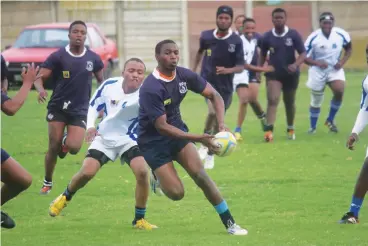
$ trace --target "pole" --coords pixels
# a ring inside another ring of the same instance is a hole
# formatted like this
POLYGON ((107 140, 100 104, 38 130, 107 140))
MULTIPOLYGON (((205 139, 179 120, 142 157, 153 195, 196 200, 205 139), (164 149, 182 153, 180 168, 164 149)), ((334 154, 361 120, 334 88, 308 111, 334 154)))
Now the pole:
POLYGON ((253 4, 252 0, 246 0, 245 3, 245 9, 246 17, 251 18, 253 17, 253 4))
POLYGON ((184 61, 183 66, 189 68, 190 60, 189 44, 188 21, 188 13, 187 0, 181 0, 181 24, 182 48, 183 55, 184 61))
POLYGON ((317 29, 318 27, 318 16, 319 12, 318 7, 318 2, 316 1, 311 1, 311 22, 312 30, 310 31, 313 31, 317 29))
POLYGON ((116 22, 115 25, 116 31, 115 29, 116 36, 116 40, 118 49, 119 61, 119 65, 121 71, 123 69, 123 65, 126 59, 125 54, 126 56, 124 41, 124 2, 122 1, 115 1, 115 18, 116 22))

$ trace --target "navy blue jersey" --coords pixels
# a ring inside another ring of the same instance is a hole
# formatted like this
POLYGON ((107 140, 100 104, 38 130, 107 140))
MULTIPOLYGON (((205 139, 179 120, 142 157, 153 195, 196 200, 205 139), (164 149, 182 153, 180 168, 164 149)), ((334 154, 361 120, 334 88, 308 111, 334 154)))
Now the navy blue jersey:
POLYGON ((254 37, 253 38, 257 40, 257 44, 255 52, 254 53, 251 63, 251 65, 257 66, 258 64, 258 51, 257 49, 260 48, 261 48, 262 36, 260 33, 254 33, 254 37))
POLYGON ((267 56, 266 55, 269 50, 269 65, 271 65, 275 68, 275 72, 272 73, 279 76, 284 76, 289 74, 288 69, 288 65, 292 64, 296 61, 295 52, 296 50, 300 54, 306 51, 305 49, 303 41, 300 35, 296 30, 285 27, 285 32, 281 35, 276 34, 274 29, 265 33, 263 36, 261 44, 261 52, 263 56, 267 56))
POLYGON ((3 103, 10 99, 4 92, 1 92, 1 105, 3 105, 3 103))
POLYGON ((166 113, 167 119, 167 123, 176 127, 184 131, 188 131, 188 129, 181 117, 180 109, 180 105, 188 90, 190 90, 196 93, 202 93, 206 86, 206 81, 201 77, 195 73, 183 67, 177 67, 175 74, 172 78, 168 78, 160 74, 158 70, 156 70, 145 79, 139 93, 139 103, 140 107, 139 112, 138 137, 138 144, 145 144, 159 140, 167 139, 169 137, 162 136, 156 129, 154 125, 156 119, 166 113))
POLYGON ((90 96, 91 98, 92 82, 93 73, 100 71, 104 67, 103 63, 98 55, 92 51, 86 48, 82 54, 78 56, 73 55, 69 50, 69 45, 51 54, 41 66, 42 67, 52 70, 52 76, 54 85, 54 89, 47 108, 52 109, 61 110, 70 114, 79 115, 86 115, 88 111, 90 96))
POLYGON ((244 61, 243 46, 242 42, 239 36, 230 30, 229 31, 228 35, 222 38, 216 37, 217 29, 211 29, 213 30, 202 31, 200 38, 200 51, 204 51, 204 57, 202 62, 201 75, 204 78, 210 83, 221 93, 233 92, 233 80, 234 74, 216 75, 216 67, 221 67, 230 68, 234 67, 238 65, 244 65, 244 61))
POLYGON ((6 78, 8 70, 7 69, 6 62, 3 56, 1 54, 1 81, 2 81, 6 78))

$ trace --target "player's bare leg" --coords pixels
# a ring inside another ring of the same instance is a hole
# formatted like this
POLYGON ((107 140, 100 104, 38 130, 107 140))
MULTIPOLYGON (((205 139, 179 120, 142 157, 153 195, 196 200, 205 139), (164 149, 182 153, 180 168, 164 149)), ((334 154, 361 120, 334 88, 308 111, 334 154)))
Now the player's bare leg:
POLYGON ((158 228, 157 226, 149 223, 145 220, 145 216, 146 208, 149 192, 149 178, 148 180, 149 173, 147 165, 143 157, 139 156, 132 159, 130 163, 130 167, 132 170, 136 178, 136 183, 135 198, 136 202, 135 207, 135 217, 132 223, 135 228, 140 229, 149 230, 158 228))
POLYGON ((268 80, 267 83, 267 107, 266 120, 267 124, 265 125, 264 130, 265 133, 264 138, 266 142, 270 142, 273 141, 273 134, 274 124, 276 119, 277 107, 278 106, 282 90, 282 84, 280 81, 274 80, 268 80))
POLYGON ((67 153, 74 155, 78 153, 83 143, 85 134, 85 129, 81 127, 72 125, 68 125, 67 128, 67 134, 64 134, 62 142, 61 153, 59 153, 59 157, 61 158, 65 157, 67 153))
POLYGON ((54 122, 48 122, 49 143, 48 150, 45 157, 45 176, 42 188, 41 189, 40 194, 47 194, 51 191, 52 187, 52 179, 55 167, 57 162, 57 158, 60 151, 61 146, 64 133, 65 124, 66 123, 53 121, 54 122))
POLYGON ((361 170, 356 184, 355 187, 352 200, 350 207, 350 211, 345 214, 339 222, 339 223, 348 224, 354 224, 359 223, 359 212, 363 202, 365 196, 368 191, 368 158, 366 157, 361 170))
MULTIPOLYGON (((248 234, 247 230, 243 229, 239 226, 235 224, 235 221, 232 216, 225 201, 221 195, 216 185, 213 181, 207 174, 203 167, 200 159, 197 153, 194 144, 188 143, 178 154, 177 159, 178 161, 191 177, 200 189, 201 188, 208 201, 214 206, 228 232, 228 233, 236 235, 246 235, 248 234)), ((184 196, 184 190, 183 193, 184 196)))
POLYGON ((326 120, 325 124, 329 129, 332 132, 338 133, 338 129, 334 123, 334 120, 337 113, 342 104, 345 82, 340 80, 336 80, 329 83, 328 83, 330 88, 331 88, 333 95, 333 97, 330 103, 330 109, 328 117, 326 120))
POLYGON ((49 213, 51 216, 55 216, 59 215, 64 208, 78 190, 82 188, 94 177, 101 167, 100 161, 90 157, 84 158, 83 164, 80 170, 73 176, 64 193, 57 197, 51 204, 49 208, 49 213))
POLYGON ((294 123, 296 107, 295 105, 296 89, 289 89, 291 90, 287 90, 283 91, 283 99, 285 108, 287 123, 287 133, 288 139, 293 140, 295 140, 295 136, 294 123))
POLYGON ((184 187, 182 182, 178 176, 177 172, 172 162, 168 162, 170 163, 165 164, 154 170, 154 173, 160 183, 160 187, 162 191, 166 196, 172 200, 176 201, 181 200, 184 196, 184 187))
MULTIPOLYGON (((214 159, 215 159, 214 154, 209 151, 207 147, 203 146, 205 147, 201 147, 199 153, 201 160, 204 161, 204 168, 207 169, 213 169, 215 164, 214 159), (204 150, 206 150, 206 154, 203 154, 204 150)), ((209 101, 207 101, 209 115, 211 115, 212 119, 211 126, 212 124, 212 131, 210 132, 205 132, 205 133, 214 135, 218 133, 218 125, 215 110, 211 102, 209 101)))
POLYGON ((242 141, 241 130, 247 112, 248 98, 249 98, 248 85, 243 84, 239 84, 236 90, 239 100, 238 116, 237 121, 237 125, 234 132, 235 132, 235 136, 237 141, 242 141))
MULTIPOLYGON (((214 134, 214 130, 216 126, 215 126, 217 121, 215 111, 210 101, 208 100, 207 99, 208 112, 205 123, 205 126, 204 133, 210 134, 214 134)), ((201 144, 198 149, 198 152, 202 161, 206 160, 206 159, 208 155, 208 148, 205 146, 201 144)))
MULTIPOLYGON (((28 189, 32 182, 32 178, 30 174, 14 159, 11 157, 4 161, 1 165, 1 182, 3 182, 3 186, 1 188, 1 207, 7 202, 25 190, 28 189)), ((1 211, 1 226, 9 229, 15 227, 15 222, 5 213, 1 211)))
POLYGON ((262 131, 263 130, 266 124, 266 115, 261 106, 258 99, 259 89, 259 84, 257 83, 249 83, 249 94, 248 99, 249 103, 259 120, 260 119, 262 127, 262 131))

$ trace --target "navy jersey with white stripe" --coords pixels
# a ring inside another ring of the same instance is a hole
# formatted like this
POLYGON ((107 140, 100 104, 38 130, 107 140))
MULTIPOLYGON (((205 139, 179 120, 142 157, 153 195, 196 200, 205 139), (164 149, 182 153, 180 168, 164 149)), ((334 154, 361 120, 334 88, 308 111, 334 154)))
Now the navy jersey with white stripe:
POLYGON ((41 67, 52 70, 52 76, 54 85, 54 89, 47 107, 49 109, 62 110, 70 114, 79 115, 86 115, 88 111, 89 101, 91 96, 92 84, 92 77, 93 73, 100 71, 104 66, 102 61, 98 55, 92 51, 86 48, 85 49, 82 54, 77 56, 71 53, 68 45, 51 54, 41 66, 41 67))
POLYGON ((230 68, 234 67, 238 65, 244 65, 244 58, 243 45, 240 37, 236 34, 230 29, 228 34, 224 37, 221 38, 217 37, 217 29, 211 29, 213 30, 202 31, 200 38, 200 51, 204 51, 204 55, 202 63, 201 72, 201 76, 214 86, 220 93, 224 92, 224 93, 233 91, 233 81, 234 73, 228 74, 216 75, 216 67, 221 67, 230 68))

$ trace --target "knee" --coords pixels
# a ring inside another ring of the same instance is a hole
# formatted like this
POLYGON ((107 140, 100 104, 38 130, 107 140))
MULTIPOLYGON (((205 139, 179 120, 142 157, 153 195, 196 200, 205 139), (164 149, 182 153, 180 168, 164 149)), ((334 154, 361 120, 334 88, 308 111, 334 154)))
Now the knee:
POLYGON ((28 172, 28 174, 24 176, 21 186, 22 190, 26 190, 27 189, 31 186, 32 182, 32 177, 28 172))
POLYGON ((139 183, 148 183, 148 171, 146 167, 142 167, 138 169, 135 172, 136 181, 139 183))
POLYGON ((200 171, 192 174, 191 175, 192 178, 199 187, 201 187, 205 186, 205 185, 209 179, 209 177, 203 168, 200 171))
POLYGON ((176 188, 171 189, 170 194, 170 199, 174 201, 178 201, 183 199, 184 197, 184 189, 180 187, 176 187, 176 188))
POLYGON ((208 117, 212 119, 216 118, 216 113, 214 111, 210 111, 208 114, 208 117))
POLYGON ((243 97, 239 97, 239 103, 242 105, 247 105, 249 101, 247 97, 245 96, 241 96, 243 97))
POLYGON ((271 106, 277 106, 279 102, 279 98, 274 97, 270 97, 269 99, 268 97, 268 105, 271 106))
POLYGON ((324 92, 322 91, 312 91, 311 94, 311 107, 318 108, 320 108, 322 105, 324 98, 324 92))
POLYGON ((59 153, 61 144, 61 141, 51 140, 49 144, 49 148, 48 152, 54 155, 57 155, 59 153))
POLYGON ((84 169, 83 169, 80 174, 81 174, 81 177, 86 180, 90 180, 95 176, 96 172, 94 170, 84 169))
POLYGON ((72 146, 74 147, 68 147, 69 151, 70 154, 75 155, 79 153, 80 147, 76 147, 72 146))

